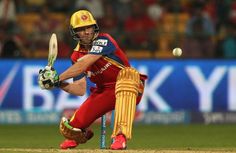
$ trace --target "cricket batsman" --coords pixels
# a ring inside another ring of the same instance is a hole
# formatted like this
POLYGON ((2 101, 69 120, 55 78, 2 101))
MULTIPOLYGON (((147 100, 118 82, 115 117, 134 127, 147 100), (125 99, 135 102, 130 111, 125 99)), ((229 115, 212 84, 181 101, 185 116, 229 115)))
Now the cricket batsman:
POLYGON ((113 150, 119 150, 126 149, 127 145, 127 140, 131 139, 132 131, 132 126, 136 109, 136 105, 140 102, 144 88, 144 82, 147 78, 147 76, 139 73, 136 69, 130 67, 129 61, 124 53, 115 40, 108 33, 99 33, 99 28, 94 18, 90 12, 86 10, 79 10, 72 15, 70 21, 70 29, 71 35, 78 43, 71 56, 72 65, 59 76, 54 68, 40 71, 38 81, 41 88, 50 90, 57 87, 71 94, 81 96, 85 94, 86 90, 86 77, 96 84, 96 87, 91 87, 91 93, 79 108, 78 107, 70 119, 63 117, 60 123, 60 132, 66 139, 60 145, 60 149, 67 149, 75 147, 86 142, 93 137, 93 131, 88 128, 95 120, 110 111, 115 110, 114 128, 111 136, 114 140, 110 147, 113 150), (73 77, 73 82, 69 83, 64 81, 73 77))

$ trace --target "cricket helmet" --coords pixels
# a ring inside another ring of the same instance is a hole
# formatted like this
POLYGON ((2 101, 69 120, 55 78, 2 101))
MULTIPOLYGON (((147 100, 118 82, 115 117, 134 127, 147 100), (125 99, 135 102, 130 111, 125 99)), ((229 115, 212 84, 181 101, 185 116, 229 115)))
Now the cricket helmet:
POLYGON ((79 30, 77 29, 88 26, 94 25, 94 28, 95 36, 97 36, 99 31, 99 28, 96 21, 93 16, 89 11, 85 10, 80 10, 76 12, 72 14, 72 15, 70 19, 70 32, 73 38, 73 39, 78 40, 80 40, 77 34, 75 33, 79 30))

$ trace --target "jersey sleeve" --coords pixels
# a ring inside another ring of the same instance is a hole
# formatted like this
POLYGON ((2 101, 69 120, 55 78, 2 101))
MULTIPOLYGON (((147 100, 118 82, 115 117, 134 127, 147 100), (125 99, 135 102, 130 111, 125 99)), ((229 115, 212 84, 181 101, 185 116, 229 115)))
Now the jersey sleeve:
POLYGON ((88 53, 90 54, 103 55, 107 55, 112 53, 115 52, 116 48, 115 44, 107 37, 103 36, 105 37, 100 37, 97 39, 93 41, 93 45, 91 49, 88 53))

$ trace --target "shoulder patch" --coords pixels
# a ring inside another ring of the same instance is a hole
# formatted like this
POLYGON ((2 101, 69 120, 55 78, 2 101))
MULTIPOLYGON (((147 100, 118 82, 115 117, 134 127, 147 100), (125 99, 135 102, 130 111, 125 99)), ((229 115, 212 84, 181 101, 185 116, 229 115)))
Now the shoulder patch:
POLYGON ((96 45, 103 46, 107 46, 108 42, 108 40, 106 39, 97 39, 99 40, 95 40, 93 43, 94 46, 98 46, 96 45))
POLYGON ((99 46, 92 46, 91 50, 88 52, 95 53, 101 53, 103 49, 103 47, 99 46))

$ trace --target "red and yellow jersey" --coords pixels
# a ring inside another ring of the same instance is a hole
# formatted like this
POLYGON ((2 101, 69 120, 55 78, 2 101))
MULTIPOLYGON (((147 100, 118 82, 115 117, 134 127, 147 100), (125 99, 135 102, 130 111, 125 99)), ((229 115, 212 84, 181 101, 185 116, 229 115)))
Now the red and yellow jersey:
POLYGON ((75 63, 78 59, 87 54, 93 54, 102 55, 102 57, 98 59, 95 63, 86 70, 86 74, 90 79, 93 83, 94 83, 99 87, 114 85, 116 81, 117 76, 122 66, 123 67, 129 67, 130 65, 128 60, 126 56, 122 50, 120 48, 117 43, 109 34, 105 33, 100 33, 96 39, 93 42, 92 48, 90 50, 86 50, 82 48, 77 47, 72 54, 71 57, 72 62, 75 63))

